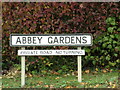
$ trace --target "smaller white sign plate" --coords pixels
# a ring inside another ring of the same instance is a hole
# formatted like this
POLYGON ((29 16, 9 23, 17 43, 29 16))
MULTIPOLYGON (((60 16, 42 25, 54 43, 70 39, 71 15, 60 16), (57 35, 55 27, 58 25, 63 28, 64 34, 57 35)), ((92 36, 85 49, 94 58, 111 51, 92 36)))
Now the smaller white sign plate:
POLYGON ((85 55, 85 50, 18 50, 18 56, 34 56, 43 55, 41 56, 46 55, 85 55))

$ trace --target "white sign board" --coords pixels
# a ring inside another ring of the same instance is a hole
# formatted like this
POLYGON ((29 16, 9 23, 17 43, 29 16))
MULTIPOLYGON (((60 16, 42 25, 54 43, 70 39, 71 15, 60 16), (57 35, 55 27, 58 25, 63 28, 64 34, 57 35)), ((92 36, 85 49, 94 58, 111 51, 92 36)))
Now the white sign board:
POLYGON ((47 35, 31 34, 26 34, 28 35, 20 34, 11 34, 10 37, 10 45, 13 46, 92 46, 92 35, 90 34, 53 34, 47 35))
POLYGON ((18 50, 18 55, 21 56, 30 56, 43 55, 41 56, 46 55, 85 55, 85 51, 83 50, 18 50))

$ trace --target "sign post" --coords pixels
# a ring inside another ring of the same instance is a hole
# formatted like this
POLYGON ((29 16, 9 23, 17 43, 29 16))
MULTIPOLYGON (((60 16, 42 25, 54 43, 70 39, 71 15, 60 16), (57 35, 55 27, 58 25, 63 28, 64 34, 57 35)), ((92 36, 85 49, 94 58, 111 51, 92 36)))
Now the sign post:
MULTIPOLYGON (((82 67, 81 60, 81 56, 77 56, 78 68, 78 82, 81 82, 82 80, 82 67)), ((76 48, 79 50, 81 50, 81 47, 76 48)))
POLYGON ((79 33, 77 34, 51 34, 47 35, 31 34, 11 34, 10 37, 10 46, 19 47, 19 46, 22 47, 21 50, 18 50, 18 55, 21 56, 21 86, 22 88, 25 84, 25 56, 33 56, 42 55, 40 56, 49 55, 79 55, 77 56, 78 68, 78 82, 81 82, 82 80, 82 70, 81 59, 81 55, 85 55, 85 51, 83 50, 81 50, 81 46, 92 46, 92 34, 87 33, 83 34, 85 33, 79 33), (25 50, 25 46, 78 46, 77 50, 25 50))
MULTIPOLYGON (((25 56, 21 56, 21 86, 22 88, 25 84, 25 56)), ((23 50, 25 50, 25 47, 20 48, 23 50)))

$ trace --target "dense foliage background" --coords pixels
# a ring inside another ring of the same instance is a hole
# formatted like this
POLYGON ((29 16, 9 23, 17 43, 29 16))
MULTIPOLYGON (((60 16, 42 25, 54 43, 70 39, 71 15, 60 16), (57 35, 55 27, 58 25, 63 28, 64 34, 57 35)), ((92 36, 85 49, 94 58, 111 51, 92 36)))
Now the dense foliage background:
MULTIPOLYGON (((92 33, 94 41, 92 47, 83 47, 81 48, 86 50, 86 55, 82 57, 82 65, 83 69, 90 67, 94 67, 107 68, 113 67, 117 68, 120 60, 120 27, 119 29, 120 24, 119 19, 120 21, 120 14, 119 16, 120 11, 118 3, 113 3, 115 2, 109 3, 100 3, 94 2, 96 3, 74 2, 64 2, 58 3, 60 2, 39 3, 41 2, 34 3, 18 2, 20 3, 10 2, 6 3, 2 3, 2 10, 3 22, 2 26, 3 30, 2 39, 2 46, 3 44, 2 53, 3 60, 2 58, 3 65, 2 63, 3 69, 7 70, 11 67, 20 64, 20 57, 17 56, 17 50, 21 48, 19 47, 10 47, 9 42, 10 33, 11 34, 15 33, 24 34, 58 34, 66 33, 64 34, 86 33, 92 33)), ((52 70, 56 71, 60 73, 64 72, 73 71, 77 69, 77 59, 76 61, 77 56, 39 56, 35 57, 26 57, 26 70, 29 71, 39 71, 45 73, 46 70, 52 70)), ((72 48, 76 49, 78 47, 69 47, 58 46, 54 47, 26 47, 26 49, 67 49, 72 48)))

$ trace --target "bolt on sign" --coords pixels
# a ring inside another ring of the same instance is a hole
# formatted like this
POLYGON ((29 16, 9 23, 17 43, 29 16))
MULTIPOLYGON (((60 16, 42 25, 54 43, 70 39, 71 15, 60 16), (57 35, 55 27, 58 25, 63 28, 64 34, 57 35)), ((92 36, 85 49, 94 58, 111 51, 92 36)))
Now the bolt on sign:
POLYGON ((32 34, 11 34, 10 37, 10 46, 15 47, 21 47, 21 50, 18 50, 18 56, 21 56, 21 86, 22 88, 25 84, 25 56, 35 56, 42 55, 40 56, 51 55, 77 55, 78 57, 77 56, 78 66, 78 82, 81 82, 82 80, 81 76, 82 78, 81 62, 81 55, 85 55, 85 50, 81 50, 81 46, 92 46, 92 34, 86 33, 82 33, 78 34, 50 34, 46 35, 32 34), (26 45, 27 46, 76 46, 78 47, 77 50, 72 50, 74 49, 68 50, 25 50, 26 45))
POLYGON ((28 56, 36 56, 41 55, 42 56, 47 55, 51 56, 49 55, 85 55, 85 51, 83 50, 18 50, 18 56, 25 56, 23 55, 28 56))

